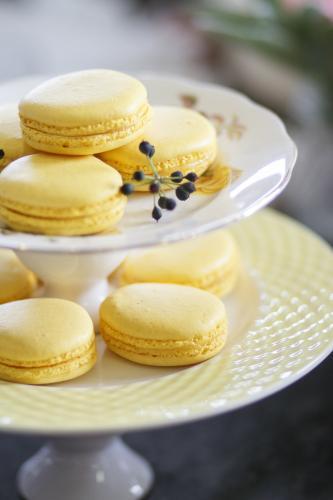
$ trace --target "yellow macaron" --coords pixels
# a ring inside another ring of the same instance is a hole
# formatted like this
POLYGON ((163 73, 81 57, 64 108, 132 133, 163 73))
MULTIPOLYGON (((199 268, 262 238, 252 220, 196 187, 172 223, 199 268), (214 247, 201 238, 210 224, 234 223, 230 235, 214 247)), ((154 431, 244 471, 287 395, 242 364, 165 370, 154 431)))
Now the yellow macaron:
POLYGON ((42 298, 11 302, 0 306, 0 378, 8 381, 31 384, 46 384, 64 381, 77 377, 87 372, 94 366, 96 359, 95 335, 92 321, 88 314, 81 306, 66 300, 51 298, 42 298))
POLYGON ((35 152, 34 149, 29 146, 24 142, 20 125, 20 121, 18 113, 18 105, 14 103, 0 106, 0 149, 2 152, 0 158, 0 170, 1 170, 14 160, 21 157, 35 152))
POLYGON ((131 76, 114 71, 102 69, 75 72, 60 76, 47 81, 29 92, 20 102, 19 109, 23 134, 26 142, 36 149, 47 152, 71 155, 93 154, 115 148, 133 140, 142 133, 150 118, 150 107, 147 100, 147 93, 143 84, 131 76))
POLYGON ((36 154, 21 158, 10 164, 2 173, 0 177, 0 218, 10 227, 18 231, 54 235, 77 235, 94 234, 113 227, 123 214, 127 199, 119 190, 122 183, 121 177, 117 171, 111 168, 93 156, 86 156, 76 157, 42 154, 36 154))
POLYGON ((34 274, 26 268, 12 251, 8 250, 0 249, 0 304, 12 301, 28 298, 35 290, 37 286, 37 280, 34 274))
POLYGON ((118 289, 102 303, 100 310, 100 331, 109 349, 121 356, 135 362, 147 365, 166 366, 178 366, 195 364, 210 358, 219 352, 225 344, 227 332, 227 321, 224 305, 217 297, 207 292, 191 287, 169 284, 153 284, 145 283, 131 285, 118 289))
POLYGON ((240 267, 240 256, 238 247, 232 235, 227 230, 219 230, 187 241, 155 247, 147 251, 131 255, 126 258, 120 268, 119 278, 122 285, 144 282, 173 283, 187 285, 203 289, 222 297, 232 290, 238 278, 240 267))
POLYGON ((139 150, 139 143, 144 140, 155 146, 154 163, 158 172, 162 176, 168 176, 175 171, 180 171, 185 175, 191 171, 195 172, 199 177, 215 159, 217 152, 217 145, 216 132, 212 124, 204 117, 196 111, 180 107, 162 106, 154 106, 152 120, 147 126, 143 134, 133 141, 119 148, 98 155, 101 159, 118 170, 125 181, 132 179, 133 173, 139 169, 146 174, 153 173, 145 157, 139 150))

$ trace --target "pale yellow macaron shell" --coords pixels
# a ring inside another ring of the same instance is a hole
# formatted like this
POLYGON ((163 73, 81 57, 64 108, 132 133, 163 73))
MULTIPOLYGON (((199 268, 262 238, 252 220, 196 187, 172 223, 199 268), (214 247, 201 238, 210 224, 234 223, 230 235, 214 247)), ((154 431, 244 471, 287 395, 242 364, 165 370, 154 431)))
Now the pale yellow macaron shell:
POLYGON ((76 157, 42 154, 37 154, 24 157, 11 163, 2 173, 0 177, 0 217, 11 227, 17 230, 45 234, 76 235, 96 233, 112 227, 122 217, 127 199, 119 191, 122 181, 121 177, 118 172, 93 156, 86 156, 76 157))
POLYGON ((38 299, 29 299, 0 305, 0 378, 11 381, 32 384, 42 384, 58 382, 71 379, 81 375, 91 369, 96 360, 95 336, 92 321, 88 314, 81 306, 66 300, 51 298, 42 298, 38 299))
POLYGON ((213 126, 207 119, 197 112, 186 108, 167 106, 154 106, 152 119, 141 136, 132 142, 114 150, 103 153, 98 156, 104 161, 118 170, 121 174, 124 180, 130 180, 135 170, 142 170, 146 173, 152 173, 147 159, 139 150, 140 141, 146 140, 155 146, 154 164, 161 175, 169 175, 174 171, 179 170, 184 174, 194 170, 200 176, 216 158, 217 148, 216 132, 213 126))
POLYGON ((100 310, 101 323, 100 327, 102 335, 110 349, 121 356, 136 362, 149 365, 164 366, 177 366, 193 364, 202 361, 211 357, 221 350, 226 340, 227 324, 225 309, 221 301, 212 294, 195 288, 178 285, 166 284, 149 284, 145 283, 129 285, 119 289, 104 301, 100 310))
POLYGON ((34 291, 37 285, 37 280, 34 274, 26 268, 12 251, 3 249, 0 249, 0 304, 1 304, 11 301, 28 298, 34 291))
POLYGON ((18 103, 12 103, 0 106, 0 149, 4 150, 5 156, 0 161, 0 170, 6 166, 12 161, 25 155, 31 154, 35 151, 31 147, 27 145, 23 139, 18 112, 18 103))
POLYGON ((240 265, 240 254, 236 243, 232 235, 227 230, 221 230, 183 242, 156 247, 150 250, 127 256, 120 269, 120 284, 125 284, 145 282, 173 283, 194 286, 211 292, 221 297, 227 294, 233 289, 239 275, 240 265))
POLYGON ((150 107, 147 100, 147 93, 143 84, 136 79, 123 73, 104 69, 98 69, 75 72, 60 76, 47 81, 29 92, 20 102, 19 109, 24 137, 31 146, 43 151, 69 155, 92 154, 118 147, 132 140, 142 132, 150 117, 150 107))

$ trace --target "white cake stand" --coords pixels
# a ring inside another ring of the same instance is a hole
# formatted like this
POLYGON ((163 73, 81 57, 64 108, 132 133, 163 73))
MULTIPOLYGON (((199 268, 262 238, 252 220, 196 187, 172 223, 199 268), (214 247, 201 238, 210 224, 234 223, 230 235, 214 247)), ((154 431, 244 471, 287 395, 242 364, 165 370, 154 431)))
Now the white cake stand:
MULTIPOLYGON (((119 433, 180 423, 221 413, 267 396, 296 380, 322 360, 332 349, 332 326, 329 314, 329 270, 332 263, 331 251, 314 236, 294 223, 271 212, 264 212, 231 227, 243 253, 244 270, 235 290, 225 301, 230 322, 230 335, 225 349, 212 360, 190 368, 155 368, 136 365, 107 352, 99 337, 99 358, 95 368, 79 379, 54 386, 38 387, 0 382, 0 431, 42 434, 51 438, 51 442, 21 467, 18 478, 19 491, 29 500, 123 500, 141 498, 152 486, 153 474, 149 465, 121 441, 119 433)), ((84 305, 96 320, 98 306, 112 286, 106 279, 129 250, 192 237, 249 216, 265 205, 281 192, 289 180, 296 157, 296 149, 280 120, 270 112, 229 89, 182 80, 149 76, 143 78, 153 104, 173 104, 190 103, 213 118, 220 127, 219 143, 229 165, 242 170, 243 174, 230 188, 211 196, 197 196, 156 224, 150 219, 151 201, 149 196, 131 197, 125 216, 116 233, 84 237, 52 237, 19 233, 3 228, 0 233, 0 247, 13 248, 20 257, 44 282, 46 295, 68 298, 84 305)), ((0 102, 17 99, 38 81, 37 77, 0 87, 0 102)))
MULTIPOLYGON (((280 193, 289 181, 296 158, 296 148, 278 117, 236 92, 226 88, 178 79, 143 75, 142 80, 147 87, 151 104, 179 105, 189 104, 208 115, 219 128, 219 145, 227 165, 242 170, 242 176, 229 188, 214 195, 196 196, 184 203, 174 212, 166 214, 158 225, 151 220, 152 200, 150 196, 131 196, 125 216, 119 225, 117 233, 80 237, 53 237, 10 232, 5 228, 0 236, 0 247, 13 248, 19 256, 45 282, 45 295, 67 298, 80 303, 89 311, 97 325, 98 307, 110 290, 107 277, 119 264, 130 249, 170 242, 192 237, 204 232, 221 227, 248 216, 267 204, 280 193)), ((26 79, 14 81, 0 87, 0 103, 19 100, 24 93, 46 78, 31 77, 26 79)))

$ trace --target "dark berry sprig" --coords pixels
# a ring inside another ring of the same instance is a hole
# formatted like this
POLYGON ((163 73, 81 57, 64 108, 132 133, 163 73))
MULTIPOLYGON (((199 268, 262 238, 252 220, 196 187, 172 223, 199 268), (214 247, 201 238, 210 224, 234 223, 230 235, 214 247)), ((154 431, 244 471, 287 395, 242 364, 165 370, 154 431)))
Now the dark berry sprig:
POLYGON ((164 187, 175 189, 175 194, 178 200, 184 201, 188 199, 192 193, 196 191, 195 183, 198 178, 195 172, 190 172, 185 175, 180 171, 173 171, 170 176, 160 176, 152 159, 155 153, 155 147, 147 141, 142 141, 139 145, 140 152, 146 156, 152 171, 152 175, 148 175, 139 170, 133 173, 133 179, 134 183, 130 182, 125 182, 121 188, 121 192, 127 196, 133 193, 136 185, 147 185, 150 191, 154 196, 154 206, 152 212, 152 216, 157 222, 162 216, 162 210, 172 211, 176 208, 177 204, 174 199, 166 196, 164 192, 164 187), (158 196, 157 203, 155 202, 158 196))
POLYGON ((5 154, 4 150, 2 149, 0 149, 0 160, 2 160, 4 158, 5 154))

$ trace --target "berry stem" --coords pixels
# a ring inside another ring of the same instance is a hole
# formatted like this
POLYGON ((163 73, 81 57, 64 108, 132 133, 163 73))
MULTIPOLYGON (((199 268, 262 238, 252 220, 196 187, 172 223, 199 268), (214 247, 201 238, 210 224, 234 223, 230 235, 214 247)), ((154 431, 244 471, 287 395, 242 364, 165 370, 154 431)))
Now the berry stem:
POLYGON ((147 157, 149 161, 151 167, 154 174, 155 179, 159 179, 159 175, 157 170, 152 159, 153 158, 147 157))

